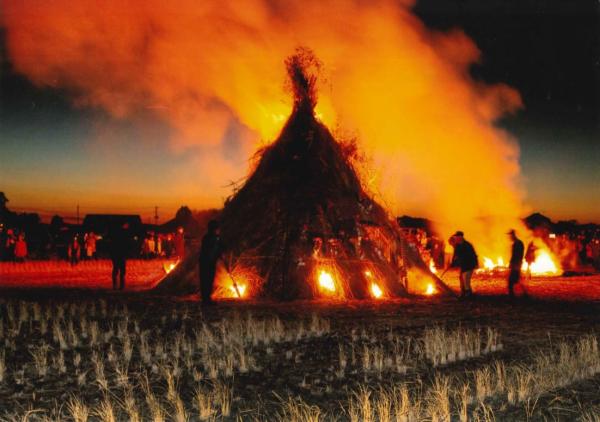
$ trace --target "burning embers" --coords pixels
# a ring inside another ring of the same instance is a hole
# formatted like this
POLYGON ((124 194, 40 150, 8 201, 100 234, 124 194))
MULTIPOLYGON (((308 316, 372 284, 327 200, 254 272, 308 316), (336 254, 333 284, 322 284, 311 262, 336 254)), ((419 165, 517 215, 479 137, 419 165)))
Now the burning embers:
POLYGON ((344 280, 334 260, 321 260, 314 267, 314 273, 312 282, 315 284, 317 292, 315 296, 330 299, 336 299, 341 300, 346 299, 348 295, 347 292, 348 290, 344 280))
MULTIPOLYGON (((345 287, 345 283, 340 274, 334 267, 334 263, 327 262, 317 266, 315 281, 319 295, 324 298, 333 299, 348 299, 345 287)), ((383 299, 387 297, 382 284, 378 279, 374 270, 368 268, 364 270, 363 275, 368 287, 367 296, 373 299, 383 299)))
POLYGON ((426 295, 430 296, 436 294, 437 292, 433 284, 431 283, 429 283, 426 288, 425 292, 425 296, 426 295))
POLYGON ((373 274, 373 271, 372 271, 368 269, 366 270, 365 270, 364 274, 369 284, 369 292, 372 298, 376 299, 380 299, 384 297, 384 293, 373 274))
POLYGON ((228 260, 227 265, 223 264, 218 266, 217 270, 217 274, 215 278, 215 291, 213 297, 217 299, 233 299, 237 300, 244 299, 249 299, 255 296, 262 284, 262 279, 253 267, 244 265, 238 262, 234 264, 228 260))
POLYGON ((334 294, 336 290, 335 282, 332 275, 328 271, 324 270, 320 270, 318 278, 318 285, 320 289, 325 295, 334 294))

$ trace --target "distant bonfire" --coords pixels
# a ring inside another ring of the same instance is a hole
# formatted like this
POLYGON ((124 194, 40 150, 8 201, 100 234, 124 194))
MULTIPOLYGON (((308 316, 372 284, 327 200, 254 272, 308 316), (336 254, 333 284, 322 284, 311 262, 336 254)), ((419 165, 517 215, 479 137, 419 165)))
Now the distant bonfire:
MULTIPOLYGON (((217 297, 264 297, 280 299, 333 298, 337 299, 394 297, 407 295, 406 278, 408 270, 416 270, 440 291, 449 291, 421 260, 417 252, 408 246, 395 222, 390 219, 384 209, 365 192, 351 163, 353 150, 335 140, 328 129, 315 118, 314 109, 317 101, 314 70, 319 65, 310 51, 300 50, 286 61, 294 93, 294 109, 276 141, 260 152, 258 165, 246 182, 226 203, 220 218, 222 239, 225 246, 224 265, 217 279, 217 297)), ((173 278, 181 271, 174 271, 173 278)))

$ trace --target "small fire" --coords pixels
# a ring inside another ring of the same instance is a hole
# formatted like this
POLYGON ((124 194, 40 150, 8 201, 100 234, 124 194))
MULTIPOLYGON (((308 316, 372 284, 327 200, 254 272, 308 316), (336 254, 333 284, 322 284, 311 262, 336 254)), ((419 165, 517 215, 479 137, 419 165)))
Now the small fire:
POLYGON ((497 261, 495 262, 491 259, 487 257, 483 257, 483 269, 479 270, 486 271, 493 271, 499 269, 505 269, 506 267, 504 261, 502 257, 498 257, 497 261))
POLYGON ((434 259, 430 259, 429 266, 429 270, 430 268, 431 273, 436 274, 437 274, 437 269, 433 260, 434 259))
POLYGON ((372 295, 375 299, 378 299, 382 297, 383 296, 383 292, 379 286, 374 282, 372 282, 370 286, 370 290, 372 295))
POLYGON ((557 266, 548 252, 542 249, 537 255, 534 262, 530 265, 530 268, 526 262, 523 263, 522 270, 526 272, 529 268, 532 274, 539 275, 555 275, 559 273, 557 266))
POLYGON ((178 265, 179 261, 175 261, 177 262, 169 263, 170 264, 165 263, 163 264, 163 268, 165 272, 165 274, 169 274, 170 272, 174 270, 174 268, 178 265))
MULTIPOLYGON (((555 275, 559 274, 560 270, 548 251, 542 249, 538 252, 535 260, 531 265, 531 274, 536 275, 555 275)), ((483 268, 477 269, 477 273, 499 271, 507 271, 508 267, 500 256, 496 262, 487 257, 483 257, 483 268)), ((523 262, 521 269, 526 272, 529 268, 527 262, 523 262)))
POLYGON ((319 285, 321 288, 323 290, 330 293, 334 293, 336 289, 335 283, 333 278, 331 274, 325 270, 321 270, 319 274, 318 281, 319 285))
POLYGON ((233 298, 243 298, 245 295, 246 289, 246 285, 242 283, 237 283, 237 290, 235 285, 232 282, 232 285, 228 287, 233 295, 233 298))
POLYGON ((436 290, 433 284, 431 283, 430 282, 427 286, 425 293, 425 295, 432 295, 436 293, 436 290))

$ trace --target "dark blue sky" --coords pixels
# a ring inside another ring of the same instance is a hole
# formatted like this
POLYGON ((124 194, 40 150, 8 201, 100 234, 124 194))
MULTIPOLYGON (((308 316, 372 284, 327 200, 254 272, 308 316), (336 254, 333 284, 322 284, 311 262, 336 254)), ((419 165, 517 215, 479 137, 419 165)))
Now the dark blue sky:
POLYGON ((599 2, 591 0, 553 1, 534 0, 419 0, 415 10, 428 26, 441 29, 459 26, 474 40, 482 52, 482 63, 471 70, 476 78, 489 82, 504 82, 516 88, 522 96, 525 109, 501 122, 502 126, 518 139, 521 149, 521 163, 529 202, 536 210, 561 219, 573 218, 600 222, 600 110, 598 102, 600 95, 600 58, 599 51, 600 24, 599 2))

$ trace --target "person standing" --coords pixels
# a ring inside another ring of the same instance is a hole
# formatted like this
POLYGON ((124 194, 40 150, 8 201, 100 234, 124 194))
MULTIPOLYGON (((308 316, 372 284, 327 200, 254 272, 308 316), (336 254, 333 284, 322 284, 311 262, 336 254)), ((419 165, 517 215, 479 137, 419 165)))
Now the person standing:
POLYGON ((534 262, 535 262, 537 249, 532 240, 528 245, 525 254, 525 260, 527 264, 527 271, 528 279, 531 280, 532 272, 531 267, 534 262))
POLYGON ((70 262, 72 266, 77 265, 80 259, 81 255, 81 247, 78 234, 75 234, 71 240, 68 247, 68 254, 70 262))
POLYGON ((176 256, 182 261, 185 257, 185 240, 184 231, 183 227, 178 227, 177 231, 174 237, 175 251, 176 256))
POLYGON ((524 245, 522 241, 516 236, 515 230, 511 230, 507 233, 512 241, 512 245, 511 256, 509 264, 508 289, 509 296, 512 298, 514 297, 514 285, 520 282, 521 276, 521 269, 524 256, 524 245))
POLYGON ((123 225, 115 230, 111 237, 110 250, 110 255, 112 263, 112 276, 113 290, 117 290, 117 278, 119 281, 119 289, 124 291, 125 285, 126 263, 127 256, 130 252, 130 243, 129 224, 125 222, 123 225))
POLYGON ((24 262, 26 257, 27 257, 28 253, 27 243, 25 239, 25 235, 22 233, 20 233, 15 243, 14 249, 14 253, 15 259, 18 262, 24 262))
POLYGON ((449 243, 454 246, 454 255, 452 259, 451 267, 458 267, 460 270, 460 279, 461 297, 470 297, 473 295, 471 287, 471 279, 474 271, 478 266, 478 258, 474 248, 471 243, 464 239, 464 233, 461 231, 457 231, 451 238, 449 243))
POLYGON ((90 232, 85 235, 84 240, 86 254, 86 258, 89 260, 93 259, 95 256, 96 250, 96 246, 97 238, 94 232, 90 232))
POLYGON ((13 229, 8 229, 7 232, 5 246, 6 260, 9 261, 13 261, 15 257, 15 246, 17 239, 14 233, 13 229))
POLYGON ((213 289, 217 262, 221 255, 223 249, 220 237, 218 222, 212 219, 208 224, 208 230, 202 240, 199 261, 199 272, 201 299, 204 304, 213 304, 211 297, 213 289))

